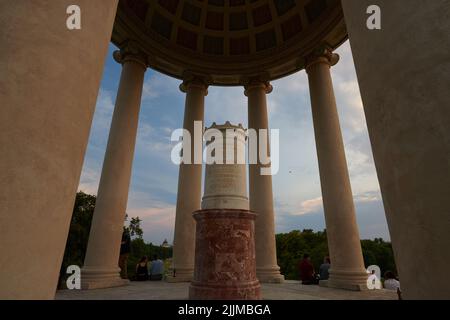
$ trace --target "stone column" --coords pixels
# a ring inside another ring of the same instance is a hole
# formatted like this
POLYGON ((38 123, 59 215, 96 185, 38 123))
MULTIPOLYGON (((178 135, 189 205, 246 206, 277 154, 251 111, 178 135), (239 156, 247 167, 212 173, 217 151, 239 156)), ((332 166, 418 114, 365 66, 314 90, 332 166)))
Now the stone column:
POLYGON ((66 9, 74 2, 70 0, 54 1, 0 1, 0 81, 0 270, 0 299, 53 299, 55 293, 85 152, 104 64, 116 11, 117 0, 92 1, 88 0, 75 1, 83 9, 82 30, 67 30, 65 18, 66 9))
POLYGON ((193 279, 195 244, 195 221, 192 215, 193 212, 201 208, 202 164, 194 164, 194 121, 202 121, 201 131, 197 133, 203 135, 204 107, 204 102, 208 86, 202 79, 196 78, 192 78, 184 81, 180 88, 180 90, 186 93, 185 111, 183 128, 189 131, 192 139, 191 150, 191 164, 181 164, 179 170, 179 175, 174 238, 173 259, 171 270, 171 275, 166 279, 170 282, 189 282, 193 279))
MULTIPOLYGON (((261 282, 282 283, 284 278, 280 273, 280 269, 277 263, 275 235, 274 210, 273 205, 272 180, 272 176, 268 175, 261 175, 261 168, 265 167, 270 169, 270 165, 261 165, 258 160, 258 164, 249 164, 249 187, 250 209, 258 214, 255 224, 255 238, 256 254, 257 274, 258 278, 261 282)), ((268 129, 268 117, 266 95, 272 91, 272 87, 268 82, 254 80, 245 85, 245 94, 248 98, 248 121, 249 129, 255 129, 258 133, 260 129, 268 129)))
POLYGON ((449 16, 450 4, 448 0, 423 1, 419 0, 400 1, 380 0, 375 2, 381 10, 381 30, 370 30, 365 27, 368 16, 363 14, 374 1, 366 0, 343 0, 342 4, 351 45, 376 167, 404 299, 450 299, 450 279, 447 275, 450 261, 450 102, 450 58, 449 16))
POLYGON ((362 290, 367 289, 367 275, 364 265, 350 182, 342 137, 330 71, 330 67, 338 62, 339 56, 326 49, 319 50, 308 58, 306 70, 308 74, 315 134, 326 223, 328 243, 331 261, 330 277, 327 286, 355 290, 362 290))
POLYGON ((121 77, 102 171, 97 198, 82 275, 82 289, 108 288, 125 284, 129 281, 120 278, 118 263, 122 235, 130 182, 141 100, 145 72, 147 68, 146 58, 130 45, 125 50, 114 52, 114 59, 123 65, 121 77))

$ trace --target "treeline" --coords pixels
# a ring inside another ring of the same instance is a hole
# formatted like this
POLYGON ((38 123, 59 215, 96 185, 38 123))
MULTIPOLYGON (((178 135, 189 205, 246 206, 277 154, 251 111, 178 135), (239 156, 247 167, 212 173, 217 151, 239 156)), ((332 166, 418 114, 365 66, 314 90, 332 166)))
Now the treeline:
MULTIPOLYGON (((328 255, 328 249, 326 231, 320 232, 314 232, 310 229, 282 234, 277 234, 276 239, 278 262, 282 272, 286 279, 295 280, 299 279, 298 268, 298 263, 305 253, 309 254, 316 269, 318 269, 324 257, 328 255)), ((95 196, 79 192, 76 197, 71 223, 60 274, 60 287, 64 289, 67 276, 66 271, 69 265, 83 266, 96 199, 95 196)), ((130 279, 134 278, 136 264, 143 255, 152 258, 155 254, 166 261, 166 272, 169 266, 172 255, 172 248, 145 243, 139 217, 133 217, 128 221, 124 221, 124 226, 131 235, 131 252, 128 259, 128 275, 130 279)), ((396 271, 392 248, 391 244, 380 239, 361 241, 364 259, 366 267, 370 265, 378 265, 383 273, 388 270, 396 271)))
MULTIPOLYGON (((289 233, 281 234, 276 234, 276 239, 278 262, 282 272, 287 280, 299 280, 298 264, 305 253, 309 254, 314 265, 317 271, 324 258, 329 255, 326 231, 320 232, 315 232, 311 230, 306 230, 300 231, 296 230, 289 233)), ((391 243, 385 242, 382 238, 373 240, 362 240, 361 242, 365 266, 376 265, 380 267, 382 274, 389 270, 396 273, 396 269, 394 259, 391 243)))

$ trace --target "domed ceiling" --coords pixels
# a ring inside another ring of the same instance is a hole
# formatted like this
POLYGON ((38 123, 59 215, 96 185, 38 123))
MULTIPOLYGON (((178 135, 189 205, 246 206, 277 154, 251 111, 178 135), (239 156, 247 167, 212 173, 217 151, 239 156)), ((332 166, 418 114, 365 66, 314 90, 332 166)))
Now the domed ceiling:
POLYGON ((325 44, 333 48, 338 47, 347 37, 340 0, 120 0, 112 40, 117 46, 122 47, 129 41, 133 41, 149 57, 149 65, 153 68, 182 80, 186 74, 205 76, 212 85, 241 85, 246 78, 258 76, 270 80, 282 77, 304 68, 304 57, 319 46, 325 44))

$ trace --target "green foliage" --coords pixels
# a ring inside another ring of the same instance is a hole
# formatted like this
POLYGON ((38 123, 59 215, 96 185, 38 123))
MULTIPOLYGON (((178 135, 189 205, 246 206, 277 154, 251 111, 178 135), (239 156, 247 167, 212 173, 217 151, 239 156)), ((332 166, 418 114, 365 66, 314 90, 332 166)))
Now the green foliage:
POLYGON ((361 242, 363 253, 364 259, 366 266, 373 265, 377 265, 381 268, 382 275, 387 271, 391 271, 397 274, 397 273, 392 246, 390 242, 385 242, 382 238, 378 238, 373 240, 362 240, 361 242))
MULTIPOLYGON (((59 288, 65 288, 65 282, 67 278, 66 270, 68 266, 73 265, 83 266, 88 242, 90 229, 96 201, 96 196, 86 194, 82 192, 77 192, 68 237, 63 260, 60 271, 59 288)), ((143 239, 143 231, 140 225, 142 221, 139 217, 132 217, 128 226, 124 226, 124 230, 130 233, 130 236, 135 238, 131 240, 131 252, 128 259, 128 273, 130 278, 133 278, 135 273, 135 267, 141 257, 146 256, 150 258, 155 254, 162 259, 169 259, 172 255, 172 248, 166 248, 154 245, 150 243, 145 243, 143 239)), ((128 215, 126 215, 125 223, 127 221, 128 215)))
POLYGON ((322 232, 315 233, 311 230, 304 230, 303 232, 296 230, 286 234, 277 234, 276 237, 278 260, 279 265, 281 269, 281 273, 284 274, 286 279, 293 280, 299 280, 298 264, 306 252, 310 255, 312 262, 317 269, 322 262, 324 257, 328 255, 328 251, 326 233, 322 232))
MULTIPOLYGON (((296 230, 289 233, 276 235, 276 239, 278 262, 281 269, 281 273, 284 274, 286 279, 295 280, 299 279, 298 265, 304 254, 308 253, 314 266, 317 271, 325 256, 328 256, 328 249, 326 231, 316 233, 311 230, 306 230, 300 231, 296 230)), ((377 265, 381 268, 382 274, 388 270, 396 272, 394 258, 391 244, 380 239, 373 240, 362 240, 361 242, 366 268, 370 265, 377 265)))
POLYGON ((67 266, 74 265, 82 266, 83 264, 88 241, 90 228, 96 201, 96 197, 79 191, 76 196, 70 227, 63 260, 60 272, 60 284, 64 284, 68 275, 66 274, 67 266))
POLYGON ((132 217, 128 227, 129 233, 131 237, 135 237, 139 239, 142 239, 143 237, 143 231, 140 225, 140 223, 143 221, 138 217, 132 217))

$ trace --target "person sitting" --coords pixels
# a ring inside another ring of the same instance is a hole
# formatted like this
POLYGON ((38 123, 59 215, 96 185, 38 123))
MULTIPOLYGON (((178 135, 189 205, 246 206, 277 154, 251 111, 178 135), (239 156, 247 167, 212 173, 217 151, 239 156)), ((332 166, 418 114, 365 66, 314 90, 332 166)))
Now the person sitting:
POLYGON ((303 259, 300 263, 299 265, 300 277, 301 280, 303 285, 309 285, 316 284, 319 282, 318 281, 315 276, 315 272, 313 264, 311 262, 309 254, 304 254, 303 259))
POLYGON ((384 276, 385 281, 384 282, 384 288, 388 290, 395 291, 397 291, 397 289, 400 289, 400 282, 396 279, 395 274, 391 271, 387 271, 384 276))
POLYGON ((157 257, 159 256, 155 255, 154 255, 151 263, 150 278, 151 281, 159 281, 163 279, 164 269, 164 264, 162 260, 157 257))
POLYGON ((321 280, 328 280, 329 278, 329 270, 331 266, 330 258, 328 256, 324 258, 324 262, 323 263, 319 268, 320 281, 321 280))
POLYGON ((141 258, 139 262, 136 266, 136 280, 139 281, 145 281, 149 279, 148 266, 148 258, 145 256, 141 258))

